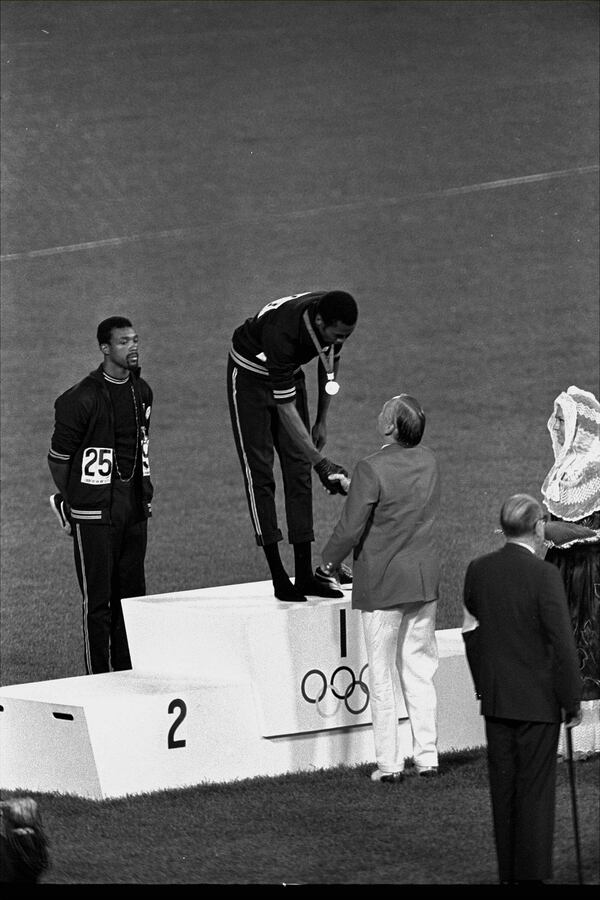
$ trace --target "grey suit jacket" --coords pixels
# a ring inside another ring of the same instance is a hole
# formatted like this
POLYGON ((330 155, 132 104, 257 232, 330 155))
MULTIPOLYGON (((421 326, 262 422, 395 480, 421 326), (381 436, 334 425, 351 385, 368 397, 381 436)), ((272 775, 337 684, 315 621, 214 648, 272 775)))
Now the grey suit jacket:
POLYGON ((387 608, 404 603, 439 599, 439 558, 432 534, 440 502, 440 483, 438 465, 433 451, 421 444, 409 449, 393 442, 358 462, 354 469, 348 494, 341 515, 322 553, 326 561, 339 565, 352 551, 354 560, 353 569, 352 608, 364 610, 387 608))
POLYGON ((557 722, 561 721, 561 707, 571 713, 577 708, 582 688, 578 658, 562 578, 556 567, 532 554, 527 548, 508 542, 503 548, 472 561, 467 568, 464 586, 464 605, 479 622, 478 628, 464 635, 468 661, 484 715, 528 721, 557 722))

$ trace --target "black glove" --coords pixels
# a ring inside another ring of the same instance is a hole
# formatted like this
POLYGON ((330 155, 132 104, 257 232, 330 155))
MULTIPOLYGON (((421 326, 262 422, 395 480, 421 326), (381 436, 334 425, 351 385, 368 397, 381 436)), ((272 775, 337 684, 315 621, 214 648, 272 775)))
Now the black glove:
POLYGON ((329 459, 324 457, 313 467, 323 485, 330 494, 334 494, 339 493, 346 496, 347 491, 343 489, 341 481, 336 479, 332 481, 329 480, 329 476, 335 474, 341 474, 348 478, 348 472, 342 467, 334 463, 329 459))

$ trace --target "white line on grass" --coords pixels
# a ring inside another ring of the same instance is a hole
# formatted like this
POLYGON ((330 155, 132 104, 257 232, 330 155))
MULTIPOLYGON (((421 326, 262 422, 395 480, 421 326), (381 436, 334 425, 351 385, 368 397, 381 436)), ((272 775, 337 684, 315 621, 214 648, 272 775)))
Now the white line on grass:
MULTIPOLYGON (((346 204, 337 204, 274 215, 270 217, 280 219, 305 217, 327 212, 371 206, 382 206, 423 199, 432 199, 471 193, 560 178, 590 174, 599 171, 600 166, 592 165, 499 180, 469 185, 375 200, 361 200, 346 204)), ((109 247, 116 247, 131 243, 160 238, 169 238, 188 237, 203 232, 207 226, 194 227, 150 232, 74 244, 6 254, 0 256, 1 262, 62 254, 109 247)), ((266 217, 261 214, 261 221, 266 217)))

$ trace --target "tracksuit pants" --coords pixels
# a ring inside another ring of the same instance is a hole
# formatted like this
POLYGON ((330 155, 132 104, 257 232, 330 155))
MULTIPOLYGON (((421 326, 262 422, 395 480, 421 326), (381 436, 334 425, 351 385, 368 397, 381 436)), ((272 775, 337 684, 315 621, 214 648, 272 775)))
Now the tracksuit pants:
POLYGON ((368 674, 376 760, 379 770, 385 773, 401 772, 404 768, 404 754, 399 738, 399 717, 400 705, 398 691, 402 691, 412 731, 414 761, 417 767, 434 767, 438 765, 437 739, 437 699, 433 678, 438 667, 438 652, 435 631, 437 601, 406 603, 394 608, 362 612, 361 616, 369 665, 368 674))
MULTIPOLYGON (((227 372, 227 393, 234 439, 243 475, 248 506, 257 544, 262 546, 278 542, 284 538, 278 524, 275 498, 274 455, 278 453, 282 474, 288 540, 292 544, 314 541, 312 494, 312 468, 301 450, 295 445, 280 420, 268 378, 252 374, 229 358, 227 372)), ((296 378, 296 407, 305 425, 309 431, 309 413, 304 375, 300 370, 296 378)))
POLYGON ((122 597, 142 596, 146 594, 145 571, 145 558, 147 543, 147 519, 141 519, 133 485, 114 480, 110 525, 74 523, 74 554, 76 571, 83 602, 83 628, 85 665, 87 674, 94 674, 131 669, 131 661, 121 602, 122 597))

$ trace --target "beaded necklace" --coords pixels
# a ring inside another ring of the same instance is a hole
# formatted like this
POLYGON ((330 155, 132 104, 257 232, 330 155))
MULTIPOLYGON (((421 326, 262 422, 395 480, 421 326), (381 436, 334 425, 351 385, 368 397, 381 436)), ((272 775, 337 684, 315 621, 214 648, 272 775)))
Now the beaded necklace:
MULTIPOLYGON (((136 425, 135 451, 133 464, 130 476, 124 479, 119 468, 117 457, 116 448, 114 454, 114 460, 116 472, 119 480, 124 483, 130 483, 135 474, 137 464, 138 452, 140 441, 140 430, 138 408, 134 388, 128 375, 129 384, 133 401, 136 425)), ((104 373, 105 379, 116 384, 124 383, 104 373)))

